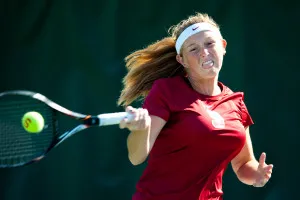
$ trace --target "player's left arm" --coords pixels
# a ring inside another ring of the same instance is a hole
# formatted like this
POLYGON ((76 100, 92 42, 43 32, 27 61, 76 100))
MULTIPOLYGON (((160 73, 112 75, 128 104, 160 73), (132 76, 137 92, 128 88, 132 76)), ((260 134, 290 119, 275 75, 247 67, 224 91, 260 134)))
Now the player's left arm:
POLYGON ((254 155, 253 150, 252 144, 249 131, 249 127, 246 127, 246 142, 244 146, 238 155, 231 161, 232 167, 235 173, 240 181, 246 184, 251 185, 258 187, 261 187, 265 185, 271 177, 273 165, 271 164, 269 165, 265 163, 266 158, 266 154, 262 153, 259 159, 259 161, 256 160, 254 155))

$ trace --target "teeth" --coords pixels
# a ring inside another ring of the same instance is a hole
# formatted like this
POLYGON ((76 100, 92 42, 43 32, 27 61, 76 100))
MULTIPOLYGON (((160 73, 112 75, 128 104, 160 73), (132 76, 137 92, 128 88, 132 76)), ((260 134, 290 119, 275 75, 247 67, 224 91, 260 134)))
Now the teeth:
POLYGON ((204 62, 203 65, 213 65, 213 61, 211 60, 204 62))

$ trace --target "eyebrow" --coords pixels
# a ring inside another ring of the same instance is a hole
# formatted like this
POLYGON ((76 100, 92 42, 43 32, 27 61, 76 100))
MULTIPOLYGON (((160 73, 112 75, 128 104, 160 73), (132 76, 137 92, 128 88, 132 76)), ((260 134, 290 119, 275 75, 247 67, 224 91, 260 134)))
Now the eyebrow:
POLYGON ((185 47, 188 48, 192 46, 197 44, 194 43, 192 43, 187 46, 185 47))
MULTIPOLYGON (((192 43, 186 46, 186 48, 188 48, 194 45, 198 45, 194 42, 192 42, 192 43)), ((208 39, 209 40, 217 41, 212 37, 208 37, 204 40, 207 40, 205 41, 206 43, 208 39)))

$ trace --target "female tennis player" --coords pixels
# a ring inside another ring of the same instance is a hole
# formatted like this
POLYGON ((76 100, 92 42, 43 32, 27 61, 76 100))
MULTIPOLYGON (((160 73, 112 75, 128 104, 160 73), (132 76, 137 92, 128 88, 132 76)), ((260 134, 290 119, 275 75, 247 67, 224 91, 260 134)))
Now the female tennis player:
POLYGON ((267 183, 271 176, 273 165, 266 164, 266 154, 262 153, 257 162, 253 152, 249 131, 249 127, 253 122, 244 102, 244 94, 240 92, 234 92, 218 80, 226 49, 227 42, 223 39, 219 27, 213 19, 206 14, 197 13, 170 28, 170 36, 154 43, 145 48, 132 53, 125 58, 128 74, 123 78, 124 87, 121 93, 118 103, 126 107, 126 111, 133 113, 136 117, 132 120, 124 119, 120 124, 120 128, 126 128, 130 130, 127 142, 130 161, 136 166, 147 159, 147 166, 136 186, 136 191, 133 196, 133 200, 223 200, 222 177, 226 167, 230 162, 239 180, 246 184, 261 187, 267 183), (134 108, 130 106, 132 102, 143 97, 144 99, 142 108, 134 108))

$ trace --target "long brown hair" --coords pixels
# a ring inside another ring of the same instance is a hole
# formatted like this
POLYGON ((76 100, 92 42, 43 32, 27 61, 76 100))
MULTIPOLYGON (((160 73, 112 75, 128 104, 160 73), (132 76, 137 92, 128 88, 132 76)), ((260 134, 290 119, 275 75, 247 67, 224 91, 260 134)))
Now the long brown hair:
POLYGON ((128 106, 129 105, 136 100, 146 97, 151 88, 154 81, 161 78, 171 77, 179 75, 184 75, 185 73, 184 67, 176 61, 176 54, 175 43, 178 37, 183 30, 189 26, 196 23, 205 22, 210 23, 216 27, 219 28, 219 27, 211 17, 206 14, 197 13, 194 15, 190 16, 186 19, 181 21, 177 24, 170 27, 169 32, 170 36, 156 42, 150 45, 143 49, 135 51, 129 55, 125 58, 126 67, 128 71, 126 75, 123 79, 123 83, 124 87, 122 91, 118 101, 118 105, 128 106))

